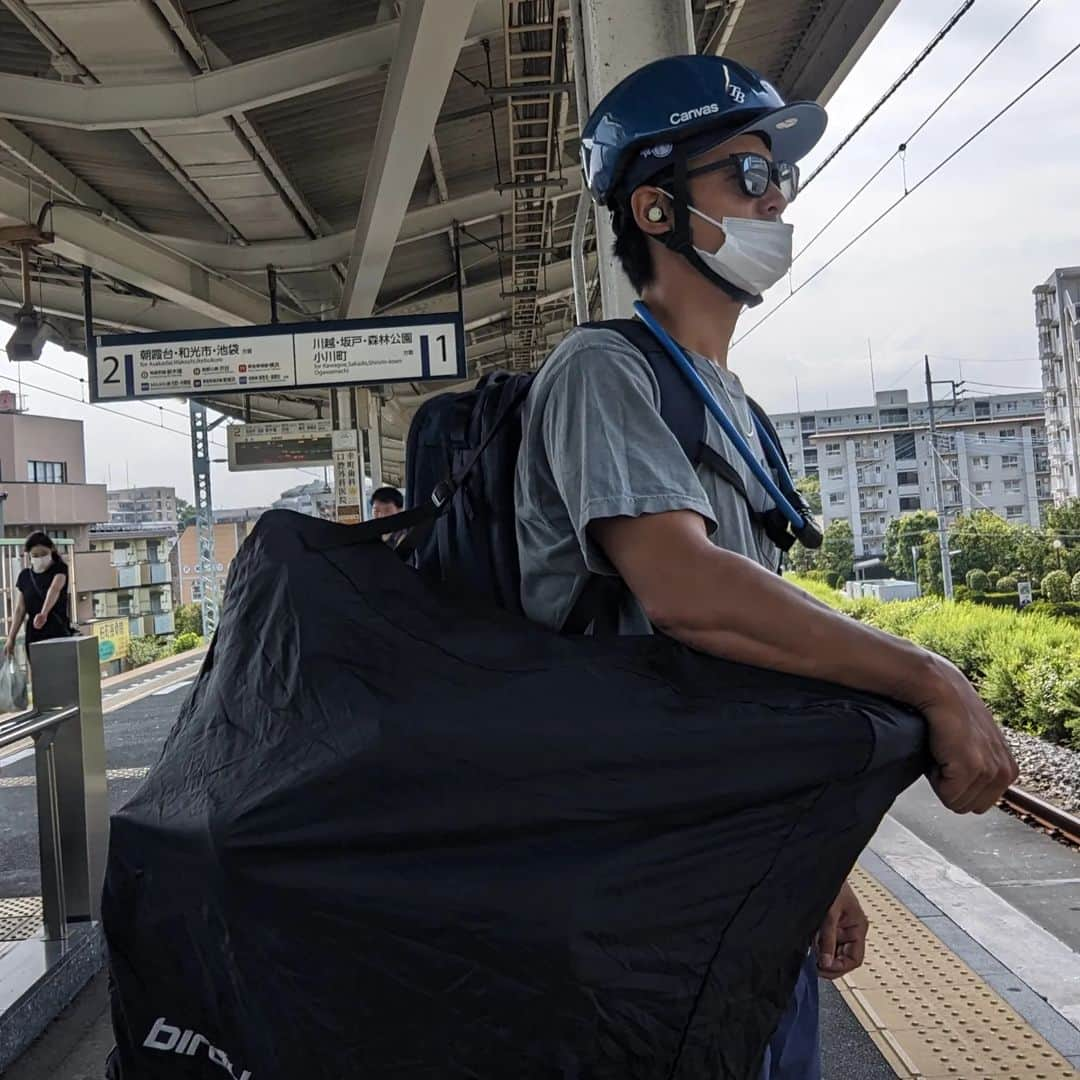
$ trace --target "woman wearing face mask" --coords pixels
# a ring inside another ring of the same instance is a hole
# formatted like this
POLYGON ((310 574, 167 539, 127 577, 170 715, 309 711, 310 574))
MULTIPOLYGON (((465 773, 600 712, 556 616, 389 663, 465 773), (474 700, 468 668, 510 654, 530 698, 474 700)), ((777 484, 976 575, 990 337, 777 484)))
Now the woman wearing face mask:
POLYGON ((34 532, 27 539, 23 548, 29 557, 30 568, 22 570, 16 584, 18 596, 4 651, 7 657, 13 656, 18 633, 27 619, 26 642, 29 656, 29 646, 36 642, 70 636, 72 631, 68 615, 68 568, 60 556, 52 539, 43 532, 34 532))

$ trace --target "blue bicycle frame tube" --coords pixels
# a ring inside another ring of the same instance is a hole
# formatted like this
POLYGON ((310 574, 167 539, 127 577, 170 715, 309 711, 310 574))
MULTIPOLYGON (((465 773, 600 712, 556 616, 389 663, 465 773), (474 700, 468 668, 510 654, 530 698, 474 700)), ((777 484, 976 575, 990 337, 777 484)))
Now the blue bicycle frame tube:
MULTIPOLYGON (((637 315, 653 334, 701 398, 708 410, 721 427, 755 477, 797 533, 806 527, 806 521, 761 464, 741 434, 726 414, 686 354, 657 321, 644 303, 638 300, 633 306, 637 315)), ((762 430, 760 423, 755 416, 755 423, 767 455, 782 476, 790 480, 779 453, 768 434, 762 430)))

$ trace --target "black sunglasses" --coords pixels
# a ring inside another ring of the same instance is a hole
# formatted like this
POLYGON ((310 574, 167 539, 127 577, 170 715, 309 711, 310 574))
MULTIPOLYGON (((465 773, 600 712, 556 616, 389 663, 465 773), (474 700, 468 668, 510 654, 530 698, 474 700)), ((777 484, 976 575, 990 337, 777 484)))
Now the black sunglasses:
POLYGON ((757 152, 734 153, 726 158, 688 171, 686 175, 690 178, 729 168, 735 168, 743 192, 749 197, 759 198, 765 195, 770 185, 774 183, 788 203, 794 201, 799 189, 799 170, 797 165, 782 161, 772 161, 757 152))

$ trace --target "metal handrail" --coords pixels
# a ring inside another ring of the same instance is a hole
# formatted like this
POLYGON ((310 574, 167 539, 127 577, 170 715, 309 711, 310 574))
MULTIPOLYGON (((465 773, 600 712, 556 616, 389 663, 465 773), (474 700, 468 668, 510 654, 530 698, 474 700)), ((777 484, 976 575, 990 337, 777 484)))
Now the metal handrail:
POLYGON ((65 708, 56 708, 45 710, 31 709, 10 718, 0 726, 0 750, 62 723, 77 716, 79 712, 78 705, 65 708))

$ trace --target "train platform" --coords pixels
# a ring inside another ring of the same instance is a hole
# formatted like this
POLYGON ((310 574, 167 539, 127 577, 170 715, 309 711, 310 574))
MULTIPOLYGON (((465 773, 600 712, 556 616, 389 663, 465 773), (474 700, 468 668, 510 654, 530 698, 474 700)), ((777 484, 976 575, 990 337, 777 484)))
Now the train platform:
MULTIPOLYGON (((1080 1076, 1080 854, 1001 810, 963 819, 943 811, 924 782, 901 797, 860 861, 852 882, 872 923, 866 963, 836 984, 821 983, 823 1080, 886 1080, 896 1077, 1027 1080, 1080 1076)), ((107 688, 105 727, 111 809, 129 797, 154 761, 194 671, 190 659, 107 688)), ((96 975, 48 1029, 4 1074, 11 1080, 100 1080, 111 1039, 104 974, 96 975)), ((0 775, 4 904, 35 905, 38 886, 34 846, 32 761, 9 754, 0 775)))

